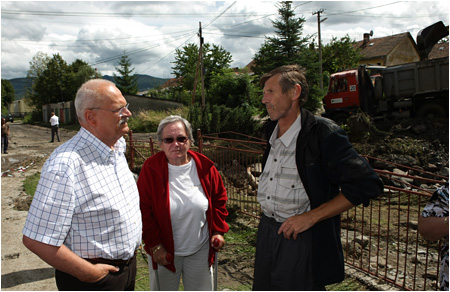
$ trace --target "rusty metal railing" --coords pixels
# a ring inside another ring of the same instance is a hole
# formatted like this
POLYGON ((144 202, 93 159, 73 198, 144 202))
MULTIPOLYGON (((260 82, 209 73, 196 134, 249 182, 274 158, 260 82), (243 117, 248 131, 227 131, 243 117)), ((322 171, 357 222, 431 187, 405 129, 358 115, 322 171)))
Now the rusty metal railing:
POLYGON ((370 205, 365 208, 358 206, 347 211, 341 216, 342 232, 342 240, 346 263, 354 267, 404 290, 438 290, 439 260, 439 250, 444 241, 430 242, 420 236, 417 229, 419 216, 437 186, 444 184, 447 177, 368 156, 364 156, 373 164, 379 163, 390 164, 395 171, 375 170, 383 180, 385 184, 384 192, 378 199, 372 200, 370 205))
MULTIPOLYGON (((384 192, 367 207, 358 206, 341 214, 341 231, 344 257, 346 264, 404 290, 438 290, 439 260, 439 253, 442 242, 430 242, 422 238, 417 231, 418 217, 437 186, 444 183, 447 177, 368 156, 364 157, 373 165, 390 165, 387 170, 375 169, 385 183, 384 192)), ((228 205, 236 207, 240 212, 259 219, 261 209, 256 197, 259 176, 262 171, 261 161, 266 142, 260 139, 231 132, 204 135, 198 130, 197 135, 197 146, 191 148, 203 154, 212 160, 221 174, 228 194, 228 205)), ((147 141, 133 140, 132 132, 128 138, 127 156, 132 170, 139 171, 146 158, 160 151, 159 146, 151 138, 147 141)))

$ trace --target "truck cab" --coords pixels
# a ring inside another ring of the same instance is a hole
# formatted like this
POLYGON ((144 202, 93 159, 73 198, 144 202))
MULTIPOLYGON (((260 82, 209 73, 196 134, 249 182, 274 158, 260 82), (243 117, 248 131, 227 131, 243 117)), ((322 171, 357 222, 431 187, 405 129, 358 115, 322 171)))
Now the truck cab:
POLYGON ((361 66, 360 68, 332 74, 330 78, 329 86, 327 95, 323 98, 323 103, 325 110, 325 115, 340 124, 346 121, 346 119, 360 109, 366 112, 370 112, 373 104, 373 95, 374 90, 372 81, 365 67, 361 66))

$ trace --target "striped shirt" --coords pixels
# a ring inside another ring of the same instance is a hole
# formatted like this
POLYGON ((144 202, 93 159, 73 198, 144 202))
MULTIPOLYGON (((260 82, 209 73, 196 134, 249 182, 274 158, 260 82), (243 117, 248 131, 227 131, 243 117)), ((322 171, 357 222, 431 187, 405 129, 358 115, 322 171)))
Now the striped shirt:
POLYGON ((86 129, 81 128, 79 132, 71 139, 56 149, 45 163, 41 172, 41 177, 29 211, 23 231, 24 235, 36 241, 55 246, 65 245, 76 254, 83 258, 130 259, 141 242, 142 226, 138 191, 133 175, 129 169, 124 154, 126 146, 124 138, 120 138, 115 145, 113 150, 102 142, 86 129))
POLYGON ((279 138, 276 137, 279 129, 278 124, 269 140, 271 147, 264 169, 260 177, 257 198, 265 215, 274 219, 279 222, 283 222, 290 217, 310 210, 310 203, 297 169, 295 158, 296 144, 297 138, 301 129, 300 116, 297 119, 285 133, 279 138))

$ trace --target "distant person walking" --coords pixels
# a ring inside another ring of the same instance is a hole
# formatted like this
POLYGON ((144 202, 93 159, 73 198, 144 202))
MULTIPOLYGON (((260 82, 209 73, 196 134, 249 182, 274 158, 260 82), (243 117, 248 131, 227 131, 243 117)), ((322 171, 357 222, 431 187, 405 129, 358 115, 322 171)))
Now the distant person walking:
POLYGON ((8 148, 8 142, 10 130, 9 129, 9 125, 7 125, 6 120, 5 118, 2 118, 1 123, 1 150, 2 150, 4 154, 8 154, 7 150, 8 148))
POLYGON ((51 124, 51 131, 52 135, 51 140, 50 142, 54 142, 54 139, 55 133, 58 140, 58 142, 60 142, 59 133, 58 135, 59 121, 59 117, 54 114, 56 113, 52 112, 51 115, 50 121, 49 121, 51 124))

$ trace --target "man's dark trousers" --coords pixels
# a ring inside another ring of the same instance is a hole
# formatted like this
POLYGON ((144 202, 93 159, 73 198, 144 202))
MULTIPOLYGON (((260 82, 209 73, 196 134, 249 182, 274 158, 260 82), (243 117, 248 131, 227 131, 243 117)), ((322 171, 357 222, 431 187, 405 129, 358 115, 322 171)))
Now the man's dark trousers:
POLYGON ((58 290, 63 291, 130 291, 134 291, 135 286, 136 272, 137 268, 136 264, 137 262, 135 256, 128 265, 119 265, 118 267, 120 268, 119 272, 114 273, 110 272, 106 277, 99 281, 94 283, 89 283, 83 282, 76 278, 66 273, 62 272, 58 270, 55 270, 55 277, 58 290))
POLYGON ((56 133, 56 135, 59 143, 60 141, 58 130, 59 126, 57 125, 53 126, 51 128, 52 137, 51 142, 54 142, 54 137, 56 133))
POLYGON ((287 291, 310 291, 325 290, 324 286, 317 286, 314 282, 314 276, 312 270, 312 233, 311 229, 299 234, 296 240, 284 238, 283 234, 277 234, 281 224, 274 219, 263 215, 258 229, 256 251, 253 290, 258 291, 287 291))

